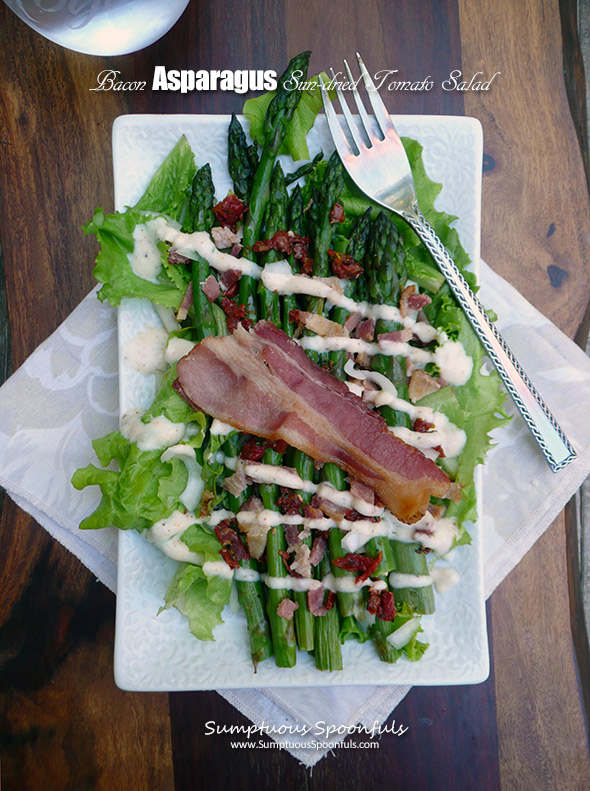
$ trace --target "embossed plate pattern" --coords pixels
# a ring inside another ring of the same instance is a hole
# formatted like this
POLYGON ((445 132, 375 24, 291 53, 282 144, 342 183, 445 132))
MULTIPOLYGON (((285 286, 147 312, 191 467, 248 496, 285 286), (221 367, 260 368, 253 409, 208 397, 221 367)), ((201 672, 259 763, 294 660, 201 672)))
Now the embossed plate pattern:
MULTIPOLYGON (((246 624, 241 612, 228 606, 224 613, 225 623, 215 629, 216 642, 200 642, 190 634, 186 620, 174 609, 157 614, 176 564, 139 535, 131 531, 119 533, 118 595, 115 652, 115 679, 124 690, 169 691, 254 687, 418 684, 429 685, 478 683, 487 677, 489 666, 484 605, 480 524, 471 526, 472 546, 455 549, 448 560, 460 572, 460 584, 443 596, 437 596, 437 613, 423 619, 424 638, 431 646, 418 664, 402 660, 392 666, 380 662, 370 641, 364 645, 349 641, 343 647, 344 671, 331 673, 316 671, 312 657, 300 654, 295 669, 276 669, 272 659, 260 664, 255 675, 250 661, 246 624)), ((228 116, 147 116, 118 117, 113 130, 115 197, 117 210, 137 202, 153 173, 182 134, 186 135, 195 153, 198 166, 210 161, 219 199, 232 187, 226 165, 228 116)), ((476 266, 479 259, 482 136, 479 121, 461 117, 400 116, 393 119, 400 134, 417 139, 424 147, 424 160, 429 177, 444 185, 436 206, 458 216, 457 226, 462 242, 476 266)), ((120 359, 120 411, 147 407, 154 395, 155 377, 145 377, 123 365, 120 359)), ((159 320, 150 304, 142 300, 126 300, 119 310, 119 347, 150 325, 159 327, 159 320)), ((308 137, 312 157, 321 147, 328 157, 333 147, 322 116, 308 137)))

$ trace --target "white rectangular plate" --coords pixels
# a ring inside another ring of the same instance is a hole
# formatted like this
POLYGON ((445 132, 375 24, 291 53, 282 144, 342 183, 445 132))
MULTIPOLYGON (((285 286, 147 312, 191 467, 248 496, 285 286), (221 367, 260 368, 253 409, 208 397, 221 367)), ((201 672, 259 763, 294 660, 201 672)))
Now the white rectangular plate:
MULTIPOLYGON (((225 623, 215 629, 215 642, 200 642, 191 635, 187 621, 174 609, 157 614, 177 564, 133 531, 119 533, 115 676, 117 684, 126 690, 169 691, 256 687, 417 684, 424 685, 470 684, 485 680, 489 667, 484 602, 480 524, 471 527, 473 545, 456 549, 448 559, 460 575, 459 585, 438 598, 436 614, 423 618, 424 638, 431 645, 420 662, 411 663, 403 659, 393 666, 380 661, 371 642, 362 645, 350 640, 343 647, 343 672, 317 672, 312 657, 300 653, 295 669, 277 669, 272 659, 262 662, 254 674, 250 658, 246 623, 241 611, 227 607, 224 613, 225 623)), ((182 134, 186 135, 195 153, 197 165, 211 164, 218 200, 232 187, 226 164, 228 116, 145 116, 124 116, 117 119, 113 131, 115 197, 117 210, 137 202, 154 172, 182 134)), ((424 147, 424 160, 429 177, 443 185, 436 207, 456 215, 461 240, 476 267, 479 260, 482 144, 481 125, 474 119, 459 117, 402 116, 393 118, 400 134, 417 139, 424 147)), ((120 363, 120 414, 131 408, 148 408, 154 394, 155 382, 120 363)), ((159 327, 159 320, 149 302, 128 299, 119 309, 119 347, 150 325, 159 327)), ((311 157, 321 148, 327 158, 333 149, 324 118, 320 117, 308 138, 311 157)), ((288 171, 294 166, 285 160, 288 171)))

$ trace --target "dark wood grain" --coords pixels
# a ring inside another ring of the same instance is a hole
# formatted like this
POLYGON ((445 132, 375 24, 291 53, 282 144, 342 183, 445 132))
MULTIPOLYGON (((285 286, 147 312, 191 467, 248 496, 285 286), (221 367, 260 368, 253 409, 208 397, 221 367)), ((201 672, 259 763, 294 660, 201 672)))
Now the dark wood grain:
MULTIPOLYGON (((572 336, 587 308, 589 210, 578 137, 570 116, 561 69, 560 21, 557 2, 515 4, 507 0, 479 4, 450 0, 357 3, 314 1, 238 4, 223 0, 217 4, 193 1, 170 34, 147 50, 117 59, 95 58, 68 52, 39 37, 0 4, 0 157, 0 235, 4 247, 13 365, 18 367, 90 289, 95 244, 79 230, 97 205, 113 208, 110 131, 115 116, 126 112, 191 113, 238 111, 244 99, 232 93, 90 92, 100 71, 116 67, 124 78, 151 82, 155 64, 173 68, 280 68, 297 50, 313 49, 312 70, 335 66, 359 49, 373 68, 398 68, 400 79, 432 77, 437 86, 428 92, 390 92, 386 102, 394 113, 471 113, 482 120, 486 145, 483 242, 486 259, 572 336), (503 82, 483 96, 442 91, 440 83, 452 70, 502 72, 503 82)), ((413 690, 392 715, 411 728, 403 738, 384 735, 379 751, 338 750, 309 774, 288 754, 274 750, 231 752, 227 738, 204 737, 204 722, 244 723, 248 721, 215 693, 134 694, 117 691, 112 679, 113 599, 74 558, 9 501, 0 522, 0 743, 3 789, 75 789, 302 788, 343 789, 385 784, 391 788, 470 789, 589 788, 588 757, 568 624, 562 524, 555 526, 495 594, 491 606, 493 673, 487 684, 470 687, 413 690)))

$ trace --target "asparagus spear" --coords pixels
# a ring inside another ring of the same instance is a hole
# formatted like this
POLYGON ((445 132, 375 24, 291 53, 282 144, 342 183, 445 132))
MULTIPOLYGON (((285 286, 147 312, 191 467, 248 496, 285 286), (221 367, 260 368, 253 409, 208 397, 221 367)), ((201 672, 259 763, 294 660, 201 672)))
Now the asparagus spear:
MULTIPOLYGON (((183 231, 189 232, 209 230, 215 221, 215 216, 212 210, 214 202, 214 189, 210 165, 206 164, 197 171, 192 183, 188 203, 188 209, 183 225, 183 231)), ((199 341, 208 336, 217 334, 214 309, 200 286, 212 272, 207 261, 197 254, 196 260, 191 264, 191 274, 193 293, 194 322, 196 329, 196 340, 199 341)))
MULTIPOLYGON (((249 198, 249 207, 244 226, 244 256, 253 261, 251 249, 252 244, 259 239, 266 206, 269 196, 271 178, 276 158, 290 122, 301 97, 301 92, 296 90, 288 90, 285 86, 295 71, 301 72, 301 77, 305 79, 311 52, 307 51, 296 56, 290 61, 285 71, 279 80, 276 93, 267 110, 264 125, 265 142, 261 154, 259 162, 253 177, 249 198)), ((254 298, 255 290, 255 280, 248 276, 243 276, 240 280, 239 301, 246 306, 246 314, 252 319, 255 314, 254 298)))
MULTIPOLYGON (((314 650, 314 617, 309 610, 307 592, 294 592, 294 599, 299 606, 295 613, 295 623, 298 647, 302 650, 310 651, 314 650)), ((314 472, 314 463, 312 458, 298 450, 293 450, 292 457, 293 465, 303 480, 312 480, 314 472)), ((299 492, 302 499, 303 504, 308 504, 311 498, 310 494, 306 492, 299 492)), ((311 548, 312 544, 311 536, 300 540, 311 548)))
MULTIPOLYGON (((294 621, 281 617, 276 613, 281 600, 291 597, 288 589, 267 587, 267 611, 270 623, 273 646, 276 664, 280 667, 293 667, 296 663, 296 646, 294 621)), ((268 573, 270 577, 286 577, 287 573, 280 552, 286 550, 286 544, 283 527, 279 525, 270 529, 267 535, 267 542, 266 549, 268 573)), ((271 484, 264 484, 259 487, 261 499, 265 508, 273 511, 277 511, 278 486, 271 484)), ((264 454, 263 461, 268 464, 280 465, 282 461, 281 455, 269 448, 264 454)))
MULTIPOLYGON (((288 207, 288 229, 298 236, 303 236, 304 226, 304 215, 303 198, 301 188, 297 184, 293 189, 289 198, 288 207)), ((288 294, 283 297, 282 304, 282 328, 288 335, 292 337, 294 332, 294 325, 289 318, 290 311, 297 308, 297 300, 295 294, 288 294)), ((295 263, 293 256, 289 256, 289 261, 292 271, 296 271, 295 263)))
MULTIPOLYGON (((324 615, 315 618, 315 660, 317 669, 329 671, 341 670, 343 666, 341 646, 339 638, 340 628, 339 609, 335 606, 324 615)), ((317 575, 320 579, 330 571, 330 561, 325 555, 318 567, 317 575)))
MULTIPOLYGON (((286 230, 287 222, 287 212, 288 196, 285 184, 284 174, 281 165, 277 161, 271 179, 269 201, 266 208, 264 235, 271 239, 278 230, 286 230)), ((260 280, 258 286, 259 306, 258 318, 269 320, 280 327, 281 321, 279 295, 266 289, 260 280)), ((280 259, 279 253, 270 249, 264 256, 264 263, 272 262, 280 259)))
MULTIPOLYGON (((368 289, 371 297, 374 301, 395 305, 399 304, 400 288, 400 278, 404 278, 405 274, 403 244, 395 225, 384 213, 380 213, 373 224, 371 252, 367 258, 368 289), (378 239, 385 239, 385 243, 378 243, 378 239)), ((391 542, 396 570, 401 573, 428 574, 428 566, 424 554, 415 552, 416 546, 395 541, 391 542)), ((401 398, 407 399, 407 377, 403 358, 388 357, 384 355, 375 355, 372 359, 372 368, 384 374, 394 383, 401 398)), ((423 588, 403 589, 395 591, 396 601, 401 604, 406 600, 417 613, 434 613, 434 597, 432 585, 423 588)), ((409 415, 386 406, 379 410, 389 426, 404 425, 411 428, 409 415)), ((377 334, 398 329, 400 325, 379 319, 376 328, 377 334)))
POLYGON ((248 144, 244 130, 236 116, 232 114, 228 135, 228 169, 233 182, 235 195, 243 201, 248 201, 254 174, 258 165, 258 158, 256 146, 248 144))

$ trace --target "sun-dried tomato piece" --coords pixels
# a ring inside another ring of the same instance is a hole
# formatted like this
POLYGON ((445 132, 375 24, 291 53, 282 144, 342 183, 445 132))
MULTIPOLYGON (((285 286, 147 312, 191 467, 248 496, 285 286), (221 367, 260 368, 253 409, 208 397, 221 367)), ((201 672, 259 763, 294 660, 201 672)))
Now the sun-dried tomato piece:
POLYGON ((247 439, 242 448, 239 454, 239 458, 250 461, 260 461, 269 445, 268 440, 252 436, 247 439))
POLYGON ((231 568, 235 568, 239 567, 239 560, 250 560, 250 555, 249 550, 240 538, 235 528, 231 525, 237 525, 236 520, 227 519, 219 523, 215 528, 215 534, 223 548, 219 550, 221 555, 225 561, 231 568))
POLYGON ((252 325, 252 321, 245 317, 246 309, 245 303, 239 305, 227 297, 223 297, 221 300, 221 307, 226 315, 227 330, 232 334, 240 323, 247 329, 250 329, 252 325))
POLYGON ((332 224, 344 222, 345 218, 344 210, 342 205, 336 202, 332 208, 329 215, 329 222, 332 224))
POLYGON ((420 418, 416 418, 414 422, 412 427, 414 431, 421 433, 427 433, 435 429, 435 425, 420 418))
POLYGON ((438 452, 440 458, 445 458, 445 454, 443 449, 442 446, 438 445, 440 446, 434 446, 433 449, 434 450, 438 452))
POLYGON ((287 515, 300 514, 303 504, 303 500, 300 494, 292 490, 281 487, 281 494, 277 500, 276 504, 282 513, 287 515))
POLYGON ((292 254, 291 238, 286 230, 278 230, 271 239, 257 241, 252 247, 252 250, 257 253, 265 252, 272 250, 288 255, 292 254))
POLYGON ((352 572, 361 571, 360 575, 356 577, 356 583, 359 584, 366 580, 376 571, 380 564, 382 559, 382 552, 380 551, 373 559, 368 556, 354 553, 349 553, 340 558, 336 558, 332 560, 333 565, 344 570, 352 572))
POLYGON ((300 273, 306 275, 311 275, 313 270, 313 260, 309 255, 310 238, 302 237, 293 234, 290 236, 293 255, 295 260, 300 262, 300 273))
POLYGON ((364 272, 363 267, 350 255, 338 252, 329 248, 327 254, 330 259, 332 271, 335 276, 341 279, 356 279, 364 272))
POLYGON ((373 588, 369 588, 369 597, 367 605, 367 611, 381 620, 388 621, 393 621, 396 615, 396 609, 394 596, 390 591, 386 590, 378 591, 373 588))
POLYGON ((213 207, 213 211, 220 225, 230 228, 235 233, 237 229, 237 222, 241 219, 248 209, 247 205, 237 197, 231 190, 224 199, 213 207))

